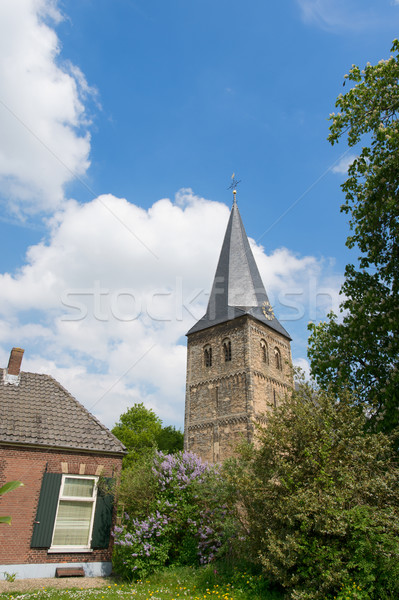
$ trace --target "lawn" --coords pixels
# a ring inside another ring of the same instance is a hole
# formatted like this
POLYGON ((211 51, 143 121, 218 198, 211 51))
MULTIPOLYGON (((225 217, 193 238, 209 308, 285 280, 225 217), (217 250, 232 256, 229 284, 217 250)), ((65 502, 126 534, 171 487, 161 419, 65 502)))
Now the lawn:
POLYGON ((159 572, 143 580, 130 584, 119 582, 111 583, 106 587, 94 589, 60 589, 44 588, 27 592, 11 592, 0 594, 0 600, 122 600, 126 598, 137 600, 203 600, 207 599, 232 600, 280 600, 281 596, 276 592, 268 592, 265 588, 265 584, 260 577, 243 572, 236 572, 232 577, 230 582, 226 582, 226 578, 221 576, 216 569, 194 569, 187 567, 180 567, 159 572))

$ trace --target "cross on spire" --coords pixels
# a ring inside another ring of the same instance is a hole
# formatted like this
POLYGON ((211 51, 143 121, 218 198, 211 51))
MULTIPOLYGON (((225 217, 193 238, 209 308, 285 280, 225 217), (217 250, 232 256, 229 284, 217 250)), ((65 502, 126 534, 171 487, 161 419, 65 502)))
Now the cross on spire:
POLYGON ((235 179, 235 173, 233 173, 231 177, 232 182, 230 186, 226 189, 232 189, 233 191, 233 204, 236 204, 236 192, 237 194, 236 188, 241 181, 242 180, 239 180, 235 179))

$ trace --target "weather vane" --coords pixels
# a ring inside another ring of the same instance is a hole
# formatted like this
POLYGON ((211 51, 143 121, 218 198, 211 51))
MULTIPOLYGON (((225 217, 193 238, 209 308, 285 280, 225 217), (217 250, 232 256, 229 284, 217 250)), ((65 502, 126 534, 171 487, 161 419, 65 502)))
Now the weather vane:
POLYGON ((235 202, 236 204, 236 188, 241 181, 242 180, 239 180, 235 179, 235 173, 233 173, 231 177, 232 182, 230 186, 226 189, 232 189, 233 191, 234 204, 235 202))

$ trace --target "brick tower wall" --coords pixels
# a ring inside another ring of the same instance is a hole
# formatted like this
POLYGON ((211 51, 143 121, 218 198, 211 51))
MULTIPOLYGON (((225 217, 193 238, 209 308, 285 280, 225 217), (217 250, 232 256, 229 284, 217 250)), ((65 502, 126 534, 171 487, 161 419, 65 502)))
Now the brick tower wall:
POLYGON ((275 404, 281 401, 292 386, 291 356, 289 343, 287 339, 251 317, 246 315, 237 319, 189 335, 188 343, 185 425, 185 449, 195 452, 205 460, 214 462, 223 460, 234 454, 236 446, 243 441, 254 441, 254 421, 264 421, 263 415, 275 404), (223 345, 226 341, 231 343, 231 361, 225 361, 225 351, 223 345), (206 366, 204 350, 212 348, 212 366, 206 366), (279 349, 281 369, 278 368, 275 353, 279 349))

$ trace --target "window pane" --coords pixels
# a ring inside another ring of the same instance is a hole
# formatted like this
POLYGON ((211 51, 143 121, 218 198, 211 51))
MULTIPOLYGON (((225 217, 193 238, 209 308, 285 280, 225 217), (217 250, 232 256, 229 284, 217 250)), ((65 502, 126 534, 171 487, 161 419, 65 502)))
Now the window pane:
POLYGON ((61 500, 56 521, 53 541, 53 545, 61 546, 74 545, 79 545, 88 546, 89 542, 89 534, 93 503, 89 502, 69 501, 61 500))
POLYGON ((88 479, 84 479, 68 477, 65 480, 65 481, 62 495, 71 497, 87 497, 91 498, 93 496, 94 480, 88 479))

